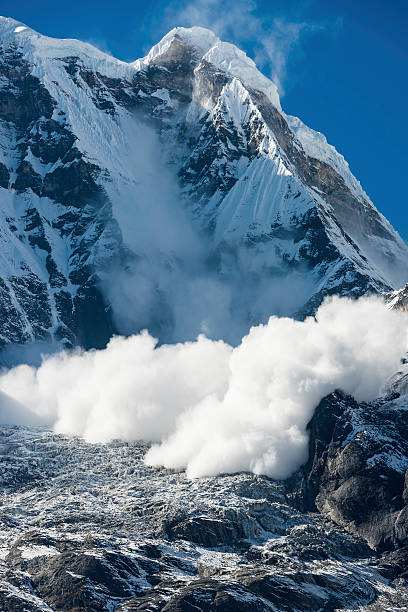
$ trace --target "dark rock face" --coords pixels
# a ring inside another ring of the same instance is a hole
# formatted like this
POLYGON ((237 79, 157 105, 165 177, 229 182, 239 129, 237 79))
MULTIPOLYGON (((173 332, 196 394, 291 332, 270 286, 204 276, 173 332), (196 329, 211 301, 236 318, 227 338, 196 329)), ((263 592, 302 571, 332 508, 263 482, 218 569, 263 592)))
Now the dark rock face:
POLYGON ((287 612, 298 610, 323 611, 333 611, 342 607, 359 605, 372 601, 375 595, 374 591, 363 584, 357 586, 354 582, 350 593, 343 581, 341 584, 331 575, 289 574, 284 577, 278 578, 259 570, 250 575, 238 572, 227 585, 221 581, 200 579, 181 589, 180 593, 167 600, 163 597, 163 587, 158 590, 154 589, 139 599, 124 603, 120 609, 173 611, 186 612, 192 608, 208 612, 215 610, 226 612, 245 612, 249 611, 266 612, 272 609, 278 609, 287 612))
POLYGON ((8 122, 17 123, 22 129, 26 129, 30 123, 43 117, 50 118, 54 109, 55 103, 45 86, 35 77, 31 73, 31 68, 25 60, 23 54, 15 48, 1 48, 0 73, 8 81, 7 85, 2 87, 0 94, 0 118, 8 122))
POLYGON ((169 529, 171 536, 176 538, 185 539, 196 544, 211 548, 216 546, 232 544, 245 536, 239 524, 235 524, 227 519, 212 519, 205 517, 191 517, 177 524, 169 529))
POLYGON ((406 417, 405 400, 397 395, 366 405, 359 405, 351 398, 336 393, 324 399, 319 405, 309 426, 310 438, 309 460, 300 473, 292 479, 292 486, 304 508, 319 511, 347 529, 365 539, 374 550, 381 552, 407 546, 407 487, 406 471, 408 467, 408 423, 406 417))
POLYGON ((138 577, 139 569, 132 559, 113 553, 107 553, 103 556, 95 557, 89 554, 76 554, 66 552, 54 557, 39 557, 27 563, 27 570, 32 577, 32 583, 36 593, 54 609, 59 610, 83 609, 97 612, 106 605, 108 598, 118 598, 122 599, 131 597, 138 590, 131 587, 132 581, 138 577))
POLYGON ((6 166, 2 163, 0 163, 0 187, 2 187, 7 190, 9 184, 10 178, 10 174, 6 166))
MULTIPOLYGON (((0 119, 6 121, 18 140, 17 155, 20 161, 16 166, 16 177, 11 188, 17 193, 26 193, 29 204, 20 219, 13 219, 12 231, 16 232, 19 225, 24 233, 17 236, 23 245, 26 241, 41 260, 44 256, 49 277, 47 282, 23 264, 17 276, 2 279, 1 322, 1 342, 20 342, 57 339, 68 345, 80 344, 89 347, 103 347, 113 332, 101 298, 92 278, 96 272, 85 264, 98 233, 84 245, 82 238, 84 233, 92 234, 91 228, 106 201, 101 188, 95 181, 100 169, 85 159, 75 146, 76 137, 65 124, 62 112, 61 122, 51 118, 57 103, 38 79, 31 74, 31 67, 17 50, 12 48, 2 52, 0 72, 7 85, 0 90, 0 119), (50 293, 50 288, 65 288, 69 282, 55 256, 55 239, 50 231, 50 221, 44 215, 41 205, 41 198, 48 198, 69 209, 52 220, 53 227, 62 234, 71 234, 74 247, 72 254, 73 261, 80 254, 80 261, 75 263, 73 274, 82 276, 83 285, 76 296, 65 290, 50 293), (42 176, 35 171, 26 155, 34 156, 38 164, 57 166, 42 176), (93 310, 91 330, 86 310, 93 310), (91 298, 83 305, 87 295, 91 298), (38 196, 38 201, 31 194, 38 196)), ((0 167, 0 186, 9 189, 10 171, 3 163, 0 167)))

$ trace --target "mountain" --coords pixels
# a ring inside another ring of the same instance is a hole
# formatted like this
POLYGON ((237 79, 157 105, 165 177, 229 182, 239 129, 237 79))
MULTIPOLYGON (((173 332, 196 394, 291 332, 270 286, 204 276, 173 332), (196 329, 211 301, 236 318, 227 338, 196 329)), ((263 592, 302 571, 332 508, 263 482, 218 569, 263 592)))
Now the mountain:
MULTIPOLYGON (((234 342, 254 323, 263 322, 272 312, 302 318, 314 312, 325 296, 384 293, 392 308, 408 309, 407 246, 370 201, 343 158, 321 135, 283 112, 276 88, 243 52, 203 28, 174 28, 143 58, 132 63, 121 62, 83 42, 44 37, 13 19, 0 18, 0 330, 4 364, 8 349, 59 346, 103 347, 114 332, 127 334, 146 327, 162 341, 194 338, 199 331, 234 342)), ((93 444, 74 436, 59 435, 46 427, 3 424, 0 429, 0 609, 10 611, 139 611, 302 612, 408 610, 408 545, 408 363, 404 360, 377 400, 361 403, 338 390, 322 399, 308 425, 309 460, 285 482, 246 472, 189 480, 185 472, 147 466, 145 458, 150 445, 141 441, 93 444)), ((18 370, 27 382, 26 396, 31 374, 47 390, 47 379, 23 367, 18 370)), ((150 385, 144 353, 134 374, 150 385)), ((317 383, 310 375, 296 384, 300 395, 317 383)), ((114 373, 124 385, 122 361, 115 359, 114 373)), ((129 410, 126 395, 118 392, 120 402, 129 410)), ((14 399, 15 422, 22 407, 14 399)), ((160 392, 169 393, 168 385, 160 380, 160 392)), ((150 410, 151 395, 139 408, 150 410)), ((107 420, 107 409, 93 418, 107 420)), ((86 418, 82 403, 78 418, 86 418)), ((98 384, 97 393, 109 404, 98 384)))
POLYGON ((355 295, 396 290, 407 280, 408 247, 368 198, 341 155, 321 135, 282 111, 276 86, 256 69, 254 62, 235 46, 221 41, 210 31, 199 27, 172 29, 144 58, 131 63, 119 61, 84 42, 46 38, 13 19, 0 18, 0 195, 1 201, 0 330, 2 347, 11 343, 56 342, 66 346, 103 347, 114 332, 130 333, 149 326, 162 340, 187 339, 203 329, 210 335, 222 337, 225 324, 203 321, 213 302, 221 303, 225 296, 225 319, 238 319, 237 336, 272 313, 301 317, 314 312, 326 294, 355 295), (188 320, 189 327, 176 327, 188 320))

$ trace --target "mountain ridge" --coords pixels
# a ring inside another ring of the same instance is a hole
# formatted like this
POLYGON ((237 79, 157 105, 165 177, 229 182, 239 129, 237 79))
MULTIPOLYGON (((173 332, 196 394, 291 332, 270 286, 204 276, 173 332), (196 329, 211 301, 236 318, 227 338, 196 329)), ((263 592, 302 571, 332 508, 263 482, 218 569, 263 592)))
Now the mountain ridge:
POLYGON ((143 58, 127 64, 82 42, 41 36, 19 22, 4 17, 0 23, 2 51, 0 113, 1 150, 0 187, 5 208, 1 228, 4 250, 1 274, 2 343, 57 342, 64 346, 103 347, 113 333, 133 333, 146 326, 166 341, 191 338, 204 328, 213 337, 222 337, 221 324, 207 323, 191 297, 191 330, 184 332, 177 321, 180 295, 173 295, 176 284, 192 284, 188 260, 202 258, 195 264, 203 278, 226 288, 227 312, 239 311, 238 336, 273 313, 301 317, 312 314, 326 295, 335 294, 355 296, 398 289, 406 280, 408 247, 368 198, 341 155, 322 136, 282 112, 275 85, 259 72, 252 60, 233 45, 221 42, 213 33, 202 28, 175 28, 143 58), (126 322, 116 303, 125 286, 136 285, 129 304, 140 294, 140 261, 144 261, 143 284, 150 283, 148 300, 152 318, 143 313, 126 322), (176 238, 168 241, 164 229, 173 223, 173 234, 201 236, 197 245, 185 250, 176 238), (120 286, 104 280, 107 269, 124 280, 120 286), (241 296, 243 286, 250 286, 251 298, 241 296), (146 166, 144 149, 149 151, 151 167, 146 166), (164 270, 172 269, 171 284, 164 270), (183 212, 174 213, 181 200, 183 212), (156 200, 165 202, 155 209, 156 200))

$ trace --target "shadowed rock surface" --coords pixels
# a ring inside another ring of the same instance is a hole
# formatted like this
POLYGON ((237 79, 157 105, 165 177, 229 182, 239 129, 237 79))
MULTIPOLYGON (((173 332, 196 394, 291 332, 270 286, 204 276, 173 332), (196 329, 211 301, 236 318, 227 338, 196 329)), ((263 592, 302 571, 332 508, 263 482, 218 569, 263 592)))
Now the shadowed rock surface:
POLYGON ((407 521, 408 427, 406 397, 399 397, 396 393, 387 398, 368 404, 357 404, 352 398, 336 393, 324 399, 319 405, 309 426, 310 437, 309 460, 300 473, 293 478, 295 495, 301 495, 300 506, 309 510, 317 510, 366 540, 370 547, 379 552, 400 548, 407 545, 407 521))

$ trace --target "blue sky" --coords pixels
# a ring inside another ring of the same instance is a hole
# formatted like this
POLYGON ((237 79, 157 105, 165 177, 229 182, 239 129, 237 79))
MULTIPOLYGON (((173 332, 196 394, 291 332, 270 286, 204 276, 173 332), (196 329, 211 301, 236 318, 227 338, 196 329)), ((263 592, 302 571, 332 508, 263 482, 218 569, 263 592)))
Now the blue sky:
POLYGON ((308 125, 324 133, 348 161, 352 170, 379 209, 385 214, 404 238, 408 240, 408 192, 405 188, 408 162, 408 81, 407 77, 408 51, 406 28, 408 17, 408 2, 401 0, 329 0, 194 0, 187 2, 155 0, 142 2, 126 0, 72 0, 63 6, 55 1, 1 0, 0 10, 3 15, 16 18, 44 34, 60 37, 73 37, 88 41, 124 60, 133 60, 141 56, 174 25, 195 25, 211 26, 224 39, 237 44, 256 60, 266 74, 279 79, 282 96, 282 106, 287 113, 297 115, 308 125))

